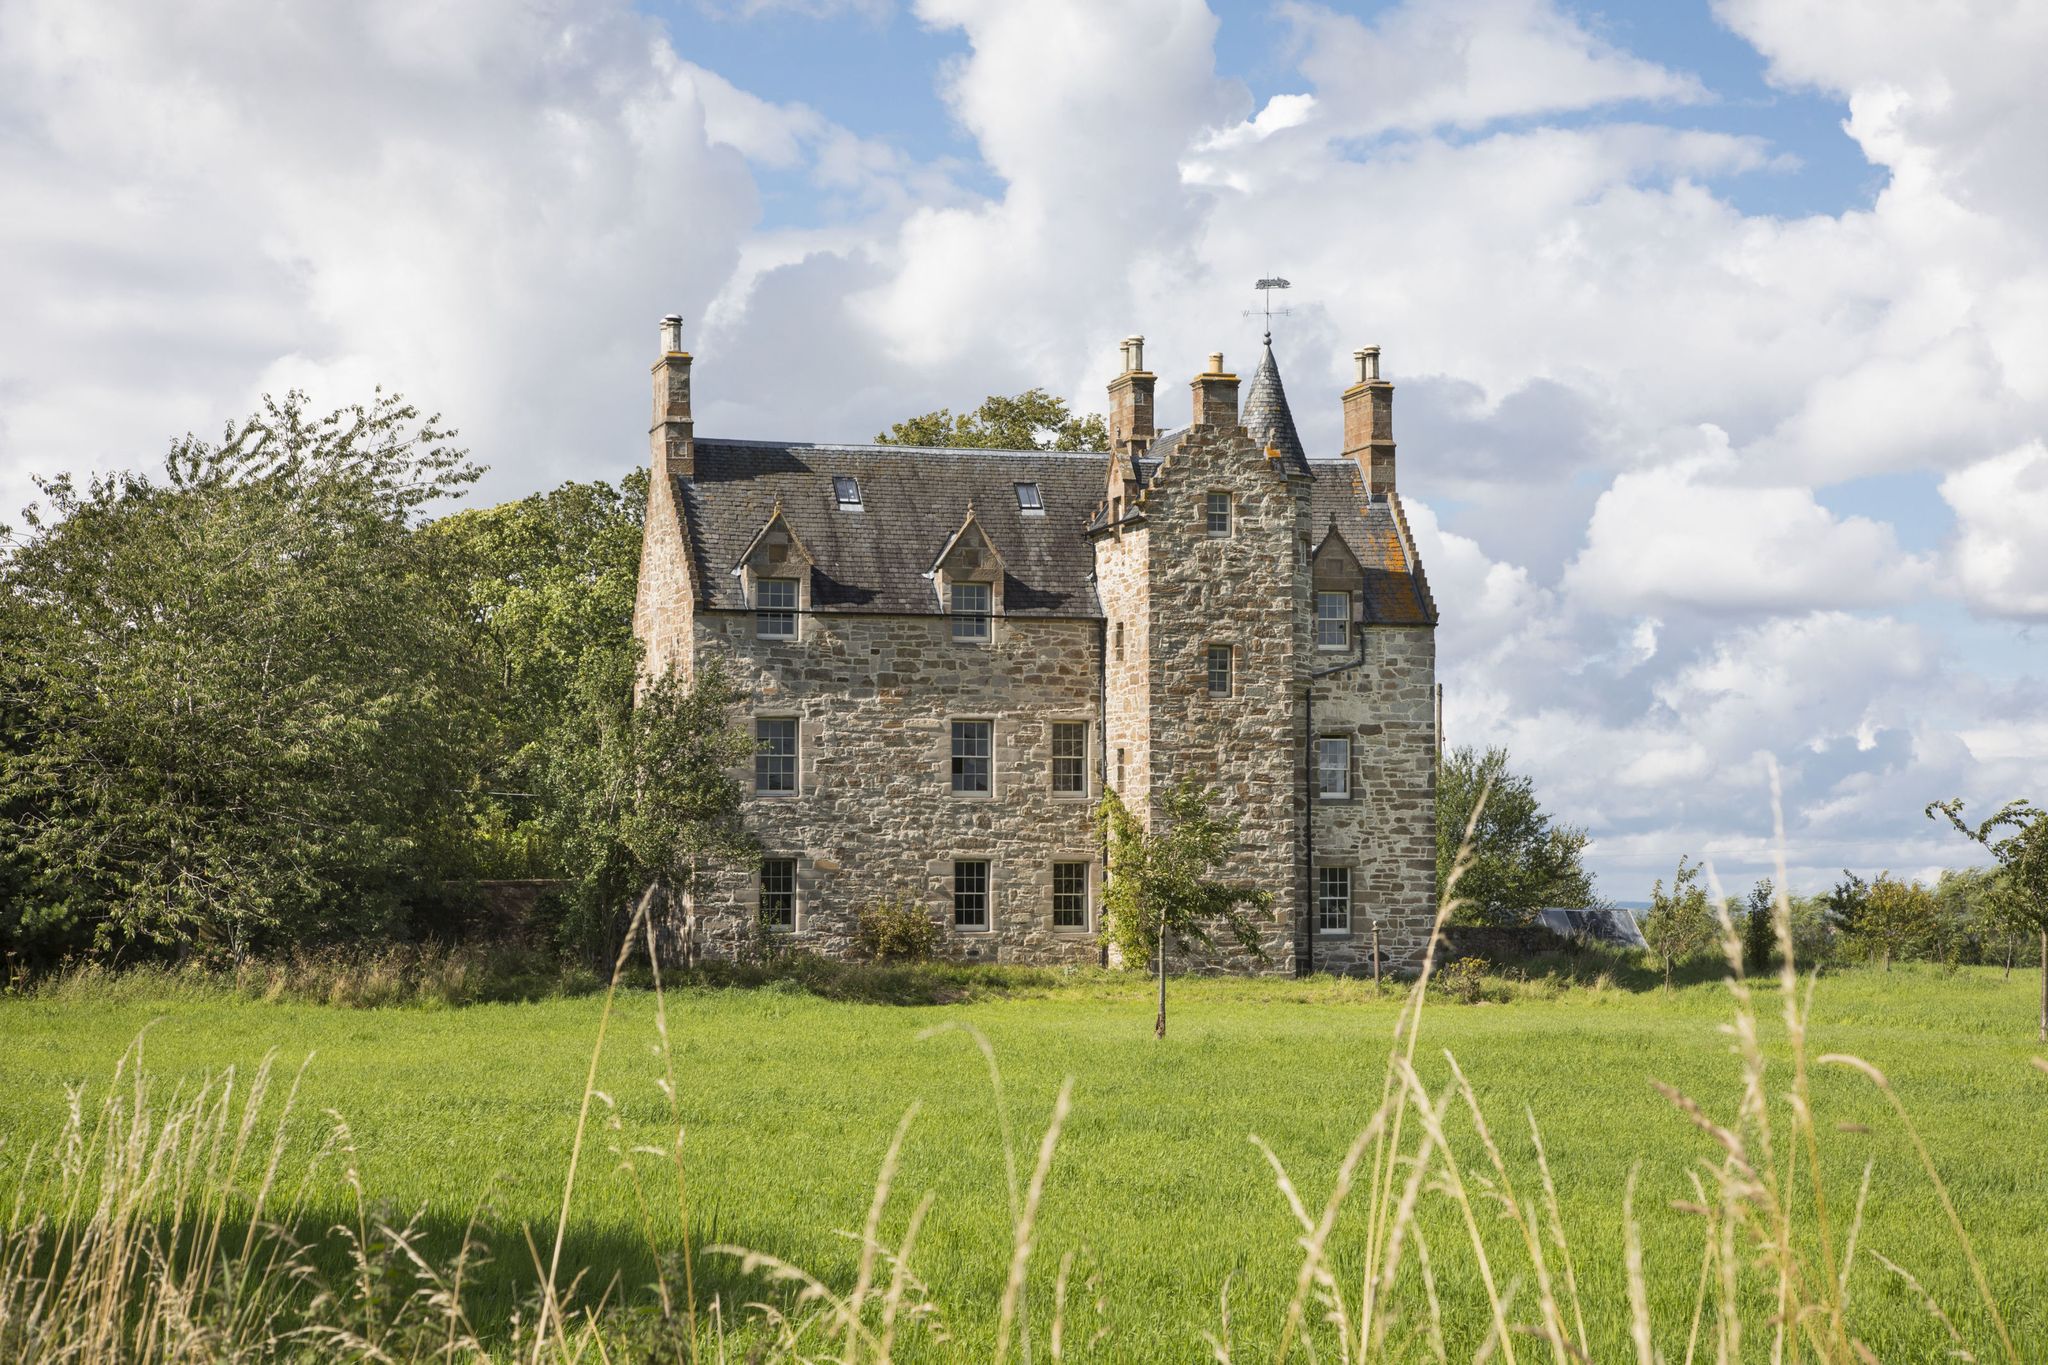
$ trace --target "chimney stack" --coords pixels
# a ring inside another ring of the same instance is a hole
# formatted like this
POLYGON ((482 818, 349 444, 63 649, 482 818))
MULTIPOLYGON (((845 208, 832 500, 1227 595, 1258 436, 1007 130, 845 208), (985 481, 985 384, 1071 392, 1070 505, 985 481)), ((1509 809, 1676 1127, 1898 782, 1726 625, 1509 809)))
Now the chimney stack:
POLYGON ((1156 434, 1154 416, 1155 376, 1144 368, 1143 353, 1144 337, 1134 334, 1122 342, 1123 370, 1110 384, 1109 443, 1112 452, 1125 456, 1141 454, 1148 448, 1156 434))
POLYGON ((1381 495, 1394 491, 1396 482, 1395 446, 1391 426, 1392 384, 1380 378, 1379 366, 1380 352, 1376 345, 1354 351, 1356 370, 1355 383, 1342 394, 1345 457, 1359 461, 1369 495, 1381 495))
POLYGON ((650 431, 651 462, 656 475, 694 477, 694 447, 691 399, 691 355, 682 349, 682 317, 671 313, 660 321, 661 354, 652 367, 653 385, 653 410, 650 431))
POLYGON ((1211 353, 1207 371, 1196 376, 1191 383, 1192 399, 1192 422, 1196 425, 1235 427, 1239 422, 1238 399, 1238 376, 1224 371, 1222 352, 1211 353))

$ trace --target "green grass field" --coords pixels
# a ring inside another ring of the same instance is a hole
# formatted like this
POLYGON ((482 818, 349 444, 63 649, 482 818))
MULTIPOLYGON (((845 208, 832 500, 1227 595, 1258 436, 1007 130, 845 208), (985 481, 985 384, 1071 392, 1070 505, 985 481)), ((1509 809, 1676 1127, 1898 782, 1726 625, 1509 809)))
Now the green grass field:
MULTIPOLYGON (((914 1258, 955 1344, 936 1354, 985 1355, 1010 1254, 1002 1146, 986 1067, 967 1035, 933 1027, 969 1023, 993 1042, 1027 1168, 1063 1078, 1074 1078, 1073 1106, 1046 1191, 1028 1306, 1042 1357, 1057 1264, 1076 1255, 1066 1343, 1068 1359, 1206 1359, 1226 1276, 1238 1360, 1270 1356, 1300 1258, 1297 1228, 1249 1134, 1265 1138, 1318 1209, 1341 1156, 1378 1099, 1397 999, 1348 982, 1177 981, 1169 1038, 1155 1042, 1146 981, 1089 975, 1050 991, 932 1007, 845 1004, 772 988, 670 994, 697 1238, 761 1248, 846 1285, 878 1163, 905 1107, 921 1102, 883 1229, 893 1237, 925 1191, 936 1198, 914 1258)), ((311 1056, 299 1101, 300 1153, 310 1153, 334 1110, 348 1120, 368 1193, 403 1217, 419 1209, 444 1251, 476 1209, 496 1256, 476 1302, 502 1315, 534 1279, 520 1228, 551 1238, 601 997, 461 1008, 329 1009, 182 990, 153 999, 113 990, 0 1000, 0 1188, 9 1201, 28 1144, 55 1134, 69 1084, 103 1088, 121 1054, 146 1026, 145 1066, 169 1085, 276 1052, 285 1071, 311 1056)), ((1425 1081, 1442 1084, 1449 1048, 1474 1082, 1521 1191, 1536 1188, 1525 1105, 1543 1129, 1599 1360, 1629 1356, 1620 1208, 1631 1164, 1642 1163, 1638 1202, 1658 1345, 1682 1358, 1699 1273, 1702 1220, 1671 1207, 1715 1149, 1648 1084, 1652 1076, 1680 1087, 1725 1122, 1738 1099, 1725 989, 1702 983, 1672 993, 1585 989, 1503 1005, 1430 1004, 1419 1057, 1425 1081)), ((2033 978, 1980 969, 1841 972, 1818 983, 1814 1051, 1856 1053, 1887 1072, 1932 1149, 2026 1359, 2048 1356, 2048 1076, 2031 1066, 2033 978)), ((1814 1081, 1828 1183, 1841 1218, 1868 1160, 1874 1164, 1862 1245, 1917 1275, 1985 1360, 1998 1352, 1940 1205, 1887 1103, 1860 1075, 1823 1067, 1814 1081)), ((589 1268, 585 1300, 618 1275, 620 1295, 643 1299, 652 1273, 630 1193, 597 1126, 580 1180, 564 1264, 589 1268)), ((656 1086, 652 995, 622 992, 598 1085, 616 1101, 626 1143, 662 1144, 667 1106, 656 1086)), ((1851 1280, 1860 1331, 1884 1360, 1936 1359, 1947 1339, 1911 1288, 1865 1253, 1851 1280)), ((1436 1193, 1423 1206, 1453 1357, 1469 1358, 1487 1332, 1487 1311, 1455 1205, 1436 1193)), ((705 1255, 699 1296, 722 1295, 728 1307, 769 1292, 705 1255)), ((322 1174, 317 1207, 331 1220, 353 1207, 336 1164, 322 1174)), ((1339 1277, 1358 1277, 1362 1255, 1345 1238, 1363 1214, 1340 1218, 1334 1240, 1339 1277)), ((1484 1162, 1468 1120, 1454 1110, 1453 1144, 1470 1171, 1484 1162)), ((677 1234, 672 1190, 652 1174, 662 1244, 677 1234)), ((1778 1056, 1775 990, 1765 989, 1766 1043, 1778 1056)), ((1484 1236, 1506 1247, 1513 1229, 1493 1218, 1484 1236)))

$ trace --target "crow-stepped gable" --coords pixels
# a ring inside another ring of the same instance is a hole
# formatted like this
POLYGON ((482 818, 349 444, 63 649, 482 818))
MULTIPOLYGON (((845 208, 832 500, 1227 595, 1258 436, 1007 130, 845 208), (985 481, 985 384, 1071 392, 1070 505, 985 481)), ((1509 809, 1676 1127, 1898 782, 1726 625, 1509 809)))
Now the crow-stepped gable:
POLYGON ((1273 893, 1264 964, 1231 952, 1206 965, 1234 970, 1368 970, 1375 930, 1387 966, 1412 962, 1426 939, 1435 903, 1435 608, 1396 491, 1390 384, 1379 378, 1377 347, 1355 352, 1356 382, 1341 395, 1344 451, 1315 457, 1300 439, 1269 341, 1243 397, 1220 352, 1191 381, 1187 424, 1160 431, 1141 336, 1124 341, 1122 371, 1109 386, 1108 452, 1013 451, 698 439, 680 317, 669 316, 653 371, 652 469, 635 624, 650 670, 690 673, 707 658, 722 658, 749 699, 744 719, 760 748, 744 778, 749 818, 766 851, 760 867, 719 873, 673 912, 675 931, 691 956, 730 956, 763 927, 822 954, 849 952, 859 909, 882 900, 911 901, 939 920, 951 956, 1015 962, 1101 961, 1102 844, 1089 816, 1106 785, 1148 818, 1157 792, 1186 777, 1210 787, 1243 821, 1235 873, 1273 893))

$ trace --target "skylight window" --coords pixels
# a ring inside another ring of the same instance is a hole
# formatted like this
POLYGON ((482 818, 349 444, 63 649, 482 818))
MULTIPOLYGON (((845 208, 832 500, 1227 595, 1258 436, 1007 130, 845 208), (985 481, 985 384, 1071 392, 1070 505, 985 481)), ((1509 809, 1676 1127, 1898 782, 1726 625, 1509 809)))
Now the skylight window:
POLYGON ((850 476, 835 476, 832 481, 838 505, 841 510, 859 510, 863 507, 861 490, 857 478, 850 476))
POLYGON ((1015 487, 1019 508, 1023 513, 1042 515, 1045 510, 1039 486, 1035 483, 1017 483, 1015 487))

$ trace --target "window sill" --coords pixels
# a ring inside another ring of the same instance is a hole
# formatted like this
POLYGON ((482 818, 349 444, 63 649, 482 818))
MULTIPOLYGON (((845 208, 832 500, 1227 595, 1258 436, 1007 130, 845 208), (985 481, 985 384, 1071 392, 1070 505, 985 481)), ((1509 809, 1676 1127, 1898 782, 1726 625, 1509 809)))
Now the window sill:
POLYGON ((1351 793, 1337 794, 1326 794, 1318 793, 1317 798, 1318 804, 1331 804, 1340 805, 1352 803, 1353 799, 1351 793))
POLYGON ((1353 936, 1353 930, 1348 929, 1317 929, 1317 938, 1347 938, 1353 936))
POLYGON ((1050 794, 1053 801, 1074 804, 1086 803, 1089 799, 1091 793, 1083 792, 1055 792, 1050 794))
POLYGON ((794 799, 802 795, 801 791, 789 790, 780 790, 766 791, 757 789, 751 794, 756 797, 766 799, 781 800, 794 799))

